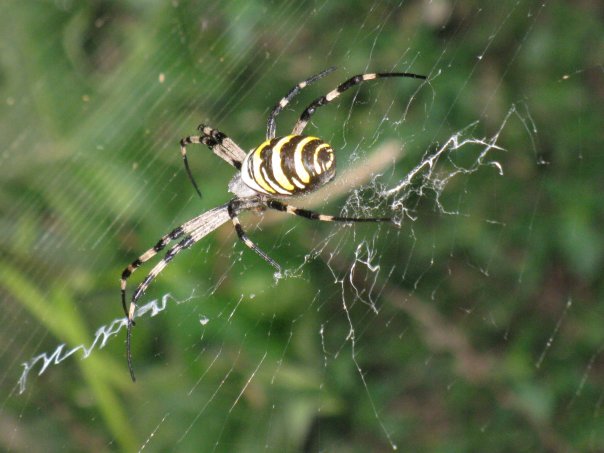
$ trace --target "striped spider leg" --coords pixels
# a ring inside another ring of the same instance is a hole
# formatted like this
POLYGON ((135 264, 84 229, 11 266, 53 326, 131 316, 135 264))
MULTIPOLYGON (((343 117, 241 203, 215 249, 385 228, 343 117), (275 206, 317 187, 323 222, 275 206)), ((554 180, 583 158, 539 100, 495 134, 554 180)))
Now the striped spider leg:
POLYGON ((323 214, 310 210, 299 208, 287 203, 282 202, 274 199, 269 199, 267 202, 267 206, 272 209, 305 218, 311 220, 316 220, 326 222, 357 223, 360 222, 392 222, 392 218, 388 217, 346 217, 329 215, 323 214))
POLYGON ((219 157, 234 167, 238 170, 241 168, 241 163, 247 154, 231 139, 222 132, 203 124, 199 124, 198 129, 201 135, 197 136, 188 136, 180 140, 181 153, 186 171, 190 180, 199 196, 201 197, 201 192, 193 176, 189 166, 187 157, 186 146, 190 144, 203 144, 207 146, 219 157))
POLYGON ((234 198, 228 205, 228 213, 237 233, 239 239, 249 248, 255 252, 269 264, 274 267, 278 274, 282 274, 282 267, 277 263, 253 242, 249 238, 243 229, 237 216, 237 212, 259 208, 264 208, 264 205, 259 197, 257 203, 252 200, 234 198))
POLYGON ((300 91, 312 83, 324 77, 335 70, 335 66, 327 69, 299 83, 288 92, 274 107, 267 120, 267 126, 266 139, 269 140, 275 138, 276 130, 276 117, 300 91))
POLYGON ((292 131, 292 135, 298 135, 302 133, 316 109, 333 101, 345 91, 363 82, 382 78, 395 77, 405 77, 426 80, 426 76, 411 73, 401 72, 393 72, 391 73, 368 73, 356 75, 343 82, 336 88, 325 95, 316 99, 305 109, 296 123, 292 131))
POLYGON ((229 220, 227 204, 216 208, 212 209, 186 222, 161 238, 155 246, 145 252, 124 269, 120 280, 122 303, 127 319, 127 360, 132 380, 135 380, 132 364, 131 353, 131 334, 136 308, 136 303, 150 284, 155 278, 179 252, 189 247, 229 220), (184 236, 186 236, 168 251, 164 257, 150 272, 134 291, 129 308, 126 308, 126 286, 127 280, 135 270, 162 250, 171 242, 184 236))
POLYGON ((127 362, 132 380, 136 381, 132 365, 131 348, 131 334, 132 328, 135 324, 134 320, 137 302, 147 289, 154 279, 158 276, 177 254, 184 250, 189 248, 230 219, 234 226, 240 240, 249 248, 255 252, 280 273, 281 268, 270 256, 251 241, 243 229, 237 216, 240 212, 265 207, 259 196, 245 199, 235 198, 226 204, 208 211, 186 222, 162 237, 155 246, 148 250, 124 269, 120 280, 121 286, 122 305, 127 318, 127 362), (162 260, 154 266, 146 277, 137 287, 133 293, 130 306, 126 309, 126 284, 127 280, 135 270, 162 250, 172 241, 184 237, 182 240, 168 250, 162 260))

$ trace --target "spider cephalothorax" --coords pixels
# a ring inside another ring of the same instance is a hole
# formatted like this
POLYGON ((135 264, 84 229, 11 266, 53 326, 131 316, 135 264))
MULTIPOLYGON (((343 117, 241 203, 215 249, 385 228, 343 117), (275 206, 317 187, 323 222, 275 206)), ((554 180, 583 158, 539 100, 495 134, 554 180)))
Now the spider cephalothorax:
POLYGON ((281 267, 247 237, 237 217, 242 211, 272 209, 314 220, 345 222, 389 222, 392 218, 358 218, 333 216, 295 207, 278 199, 309 193, 326 184, 334 178, 336 170, 335 154, 331 146, 317 137, 301 135, 316 109, 331 102, 348 89, 365 81, 391 77, 406 77, 425 80, 425 76, 409 73, 367 73, 352 77, 327 94, 316 99, 305 109, 296 123, 290 135, 275 138, 276 127, 275 118, 303 88, 332 72, 336 68, 330 68, 297 84, 275 105, 268 118, 266 140, 247 154, 232 140, 222 132, 202 124, 198 128, 200 135, 184 137, 181 141, 181 152, 187 173, 197 193, 201 194, 188 165, 186 146, 190 144, 205 144, 218 156, 239 170, 229 183, 228 190, 236 196, 226 204, 205 212, 181 225, 162 237, 155 246, 145 252, 124 269, 120 279, 122 303, 127 319, 127 357, 131 378, 135 379, 131 361, 130 342, 137 301, 144 293, 149 285, 179 252, 190 247, 230 219, 241 241, 281 273, 281 267), (137 287, 132 296, 130 307, 126 306, 126 281, 135 270, 162 250, 175 239, 180 239, 137 287))

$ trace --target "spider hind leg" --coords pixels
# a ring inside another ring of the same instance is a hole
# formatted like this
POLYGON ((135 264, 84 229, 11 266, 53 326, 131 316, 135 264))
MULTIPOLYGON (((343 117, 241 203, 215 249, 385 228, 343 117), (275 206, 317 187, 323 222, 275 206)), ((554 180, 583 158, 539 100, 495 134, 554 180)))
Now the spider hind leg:
POLYGON ((292 205, 273 199, 267 201, 267 206, 272 209, 298 216, 311 220, 315 220, 327 222, 339 222, 343 223, 366 222, 393 222, 393 219, 389 217, 370 217, 366 218, 334 216, 323 214, 313 211, 296 207, 292 205))
POLYGON ((310 84, 324 77, 335 70, 335 66, 327 69, 300 82, 294 87, 275 105, 268 118, 267 123, 266 139, 269 140, 275 138, 276 130, 276 117, 291 101, 299 92, 310 84))
POLYGON ((310 120, 316 109, 333 101, 337 98, 344 92, 354 86, 366 81, 392 77, 403 77, 421 79, 426 79, 426 76, 410 73, 400 72, 395 72, 391 73, 366 73, 353 76, 325 95, 314 100, 303 112, 293 128, 292 134, 297 135, 301 134, 310 120))

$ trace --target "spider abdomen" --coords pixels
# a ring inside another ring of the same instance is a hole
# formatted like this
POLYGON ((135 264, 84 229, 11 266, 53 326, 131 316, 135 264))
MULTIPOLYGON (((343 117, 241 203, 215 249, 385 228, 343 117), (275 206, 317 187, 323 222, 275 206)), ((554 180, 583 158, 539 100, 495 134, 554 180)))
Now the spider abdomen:
POLYGON ((241 170, 241 179, 249 187, 258 192, 279 197, 284 196, 298 195, 313 191, 330 181, 336 175, 335 154, 331 146, 317 137, 301 135, 289 135, 267 140, 247 155, 242 163, 241 170))

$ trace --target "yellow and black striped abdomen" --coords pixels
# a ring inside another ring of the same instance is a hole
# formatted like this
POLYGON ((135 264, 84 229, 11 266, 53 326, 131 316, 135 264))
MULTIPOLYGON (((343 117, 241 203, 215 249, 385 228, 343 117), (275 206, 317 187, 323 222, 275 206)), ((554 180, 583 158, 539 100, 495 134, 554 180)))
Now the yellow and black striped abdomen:
POLYGON ((248 186, 258 192, 279 197, 303 194, 314 190, 330 181, 335 175, 335 155, 331 146, 316 137, 300 135, 290 135, 266 141, 248 154, 242 163, 241 172, 242 181, 248 186))

